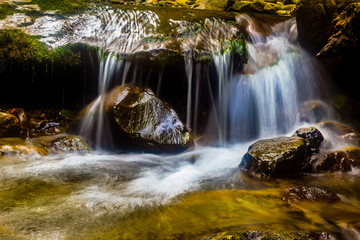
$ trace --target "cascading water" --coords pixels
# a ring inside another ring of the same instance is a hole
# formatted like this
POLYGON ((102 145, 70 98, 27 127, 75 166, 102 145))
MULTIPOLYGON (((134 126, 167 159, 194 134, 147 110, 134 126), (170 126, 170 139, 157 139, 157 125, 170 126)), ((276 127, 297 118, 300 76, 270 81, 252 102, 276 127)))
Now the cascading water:
POLYGON ((249 60, 242 73, 230 77, 232 69, 230 67, 230 57, 225 55, 213 57, 218 74, 219 85, 218 102, 218 115, 220 126, 218 126, 219 140, 221 144, 228 139, 232 142, 247 141, 252 139, 268 137, 289 132, 299 123, 298 115, 300 106, 305 102, 316 99, 320 97, 318 85, 322 77, 318 73, 318 69, 313 59, 293 41, 296 28, 296 20, 290 20, 273 27, 271 34, 265 37, 257 31, 254 23, 247 15, 238 17, 239 24, 243 24, 242 21, 248 21, 247 32, 250 40, 246 43, 249 60), (285 30, 277 33, 276 30, 285 26, 285 30))
POLYGON ((123 61, 119 61, 115 53, 111 53, 113 52, 107 53, 99 50, 98 55, 99 66, 98 89, 98 96, 84 111, 84 115, 81 120, 80 129, 79 135, 84 137, 88 139, 93 139, 95 148, 96 149, 100 150, 101 144, 105 145, 110 143, 110 135, 111 135, 108 124, 107 119, 105 115, 105 106, 106 94, 108 91, 109 85, 113 79, 116 72, 122 67, 123 61))

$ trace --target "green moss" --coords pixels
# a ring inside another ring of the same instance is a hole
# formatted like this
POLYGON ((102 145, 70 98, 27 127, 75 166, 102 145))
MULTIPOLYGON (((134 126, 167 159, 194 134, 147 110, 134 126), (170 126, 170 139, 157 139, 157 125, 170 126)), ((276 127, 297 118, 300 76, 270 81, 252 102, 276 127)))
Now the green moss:
POLYGON ((0 19, 5 19, 8 15, 12 15, 16 7, 15 6, 8 3, 2 3, 4 4, 0 4, 0 19))
POLYGON ((37 4, 41 9, 42 10, 46 11, 51 10, 59 11, 61 13, 67 14, 74 13, 88 9, 90 0, 32 0, 31 4, 37 4))
POLYGON ((233 40, 222 41, 221 43, 223 51, 226 52, 230 52, 233 54, 240 54, 245 57, 247 57, 246 45, 246 41, 244 39, 242 35, 240 38, 233 40))
POLYGON ((88 46, 84 44, 70 44, 59 47, 51 51, 48 48, 45 43, 41 42, 37 36, 33 36, 26 34, 20 30, 8 29, 4 30, 0 30, 0 72, 4 71, 7 65, 15 63, 21 64, 25 67, 28 66, 33 67, 42 63, 58 63, 67 66, 79 65, 81 62, 80 48, 89 48, 89 51, 94 51, 93 47, 88 46))
POLYGON ((41 63, 46 57, 49 51, 45 43, 40 42, 38 37, 30 36, 19 30, 12 30, 6 29, 0 31, 0 71, 2 71, 8 61, 22 63, 37 62, 41 63))

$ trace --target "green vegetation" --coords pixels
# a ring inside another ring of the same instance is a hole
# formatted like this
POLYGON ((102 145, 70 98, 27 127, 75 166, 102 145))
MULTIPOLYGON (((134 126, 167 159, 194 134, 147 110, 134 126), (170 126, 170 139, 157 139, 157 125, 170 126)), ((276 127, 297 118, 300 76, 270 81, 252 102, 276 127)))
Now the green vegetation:
POLYGON ((58 11, 61 13, 68 14, 77 12, 85 10, 89 8, 88 2, 89 4, 90 0, 32 0, 31 4, 37 4, 41 9, 42 10, 46 11, 53 10, 58 11))
POLYGON ((243 36, 242 35, 239 39, 231 40, 229 40, 221 42, 222 48, 225 51, 223 52, 227 52, 229 51, 234 54, 240 54, 245 57, 247 57, 246 45, 246 41, 245 41, 243 36))
POLYGON ((46 57, 48 53, 48 49, 45 43, 40 42, 38 37, 30 36, 19 30, 12 30, 6 29, 0 31, 0 71, 2 71, 5 66, 8 61, 21 63, 23 64, 27 62, 42 62, 46 57))
POLYGON ((0 73, 5 69, 7 64, 11 64, 15 63, 24 65, 25 66, 33 66, 37 64, 52 62, 57 62, 63 65, 68 65, 72 66, 81 64, 81 55, 79 49, 82 48, 92 48, 82 44, 74 44, 61 46, 53 50, 49 50, 45 43, 41 42, 38 36, 33 36, 26 34, 20 30, 14 29, 8 29, 4 30, 0 30, 0 73))
POLYGON ((4 19, 9 15, 13 14, 14 11, 16 7, 15 6, 8 3, 2 3, 4 4, 0 4, 0 19, 4 19))

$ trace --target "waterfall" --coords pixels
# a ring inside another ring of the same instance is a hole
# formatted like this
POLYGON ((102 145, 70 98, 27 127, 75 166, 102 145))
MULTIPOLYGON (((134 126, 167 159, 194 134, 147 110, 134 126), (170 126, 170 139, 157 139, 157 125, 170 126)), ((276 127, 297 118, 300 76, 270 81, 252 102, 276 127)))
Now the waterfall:
POLYGON ((100 149, 104 142, 102 141, 110 142, 105 140, 109 138, 110 132, 106 117, 105 116, 105 106, 106 94, 108 91, 109 85, 114 77, 115 73, 119 71, 123 63, 123 61, 118 62, 117 55, 111 52, 107 53, 99 50, 98 54, 99 66, 98 89, 98 96, 84 111, 84 115, 82 118, 80 126, 80 131, 79 135, 85 137, 94 141, 95 149, 100 149))
POLYGON ((235 142, 267 137, 286 133, 292 130, 298 122, 298 115, 301 104, 319 97, 318 83, 321 79, 317 66, 312 57, 303 50, 296 42, 296 23, 294 19, 276 25, 271 28, 271 33, 267 36, 261 34, 256 28, 256 24, 247 15, 242 15, 238 21, 249 21, 246 30, 248 34, 247 49, 249 60, 242 73, 231 76, 231 58, 225 54, 218 56, 214 56, 214 62, 218 75, 218 93, 217 116, 219 124, 217 128, 219 144, 223 145, 225 141, 235 142))

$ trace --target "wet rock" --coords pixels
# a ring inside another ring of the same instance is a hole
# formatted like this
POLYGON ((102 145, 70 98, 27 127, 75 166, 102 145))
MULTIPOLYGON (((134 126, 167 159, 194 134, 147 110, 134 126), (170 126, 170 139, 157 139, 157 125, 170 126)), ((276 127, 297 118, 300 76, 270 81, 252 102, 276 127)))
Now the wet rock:
POLYGON ((355 167, 360 167, 360 147, 347 147, 340 150, 344 152, 345 152, 350 160, 351 161, 351 165, 355 167))
POLYGON ((193 141, 189 131, 188 131, 175 112, 168 104, 158 99, 150 89, 141 89, 137 87, 127 86, 118 86, 109 93, 105 104, 105 108, 109 115, 110 119, 115 127, 117 138, 122 144, 129 143, 132 145, 150 149, 164 151, 168 150, 178 151, 185 150, 193 145, 193 141))
POLYGON ((50 153, 69 153, 73 152, 81 154, 83 154, 91 152, 91 148, 89 146, 85 141, 83 138, 76 136, 59 136, 61 137, 56 137, 56 138, 43 144, 45 146, 46 146, 50 153))
POLYGON ((296 131, 292 136, 295 137, 300 137, 304 139, 306 144, 308 148, 308 153, 318 152, 319 150, 320 144, 323 142, 324 138, 320 131, 317 129, 313 127, 308 127, 310 128, 301 128, 297 130, 296 131))
POLYGON ((24 132, 20 125, 19 119, 15 116, 9 113, 5 112, 0 112, 0 137, 20 137, 24 135, 24 132))
POLYGON ((328 152, 320 155, 316 157, 318 158, 313 159, 312 166, 313 164, 313 172, 315 173, 319 173, 340 172, 346 172, 351 171, 351 162, 346 153, 342 151, 335 151, 333 152, 328 152))
POLYGON ((346 7, 346 9, 338 16, 333 20, 333 24, 335 29, 334 32, 327 42, 327 43, 320 51, 317 56, 329 56, 341 53, 345 51, 352 51, 352 49, 359 49, 360 33, 360 3, 353 3, 346 7))
POLYGON ((329 108, 324 102, 320 101, 309 101, 301 105, 299 112, 299 117, 301 122, 302 121, 310 123, 316 123, 322 121, 328 117, 329 115, 329 108))
POLYGON ((282 199, 289 202, 306 201, 322 202, 333 203, 341 201, 337 194, 331 191, 325 189, 317 188, 319 187, 315 187, 295 186, 297 187, 293 187, 286 190, 284 195, 282 199))
POLYGON ((48 153, 46 149, 38 146, 36 146, 20 138, 1 138, 0 141, 0 156, 14 156, 35 155, 47 155, 48 153))
POLYGON ((247 152, 242 159, 240 167, 254 173, 267 176, 276 177, 289 177, 300 174, 307 160, 307 147, 304 139, 299 137, 277 137, 277 138, 262 140, 258 141, 250 146, 247 152))
POLYGON ((328 39, 332 34, 332 30, 333 28, 331 23, 333 19, 337 16, 337 9, 334 0, 300 0, 297 4, 296 13, 296 17, 298 29, 298 35, 300 43, 306 48, 314 53, 318 53, 326 43, 328 39))

